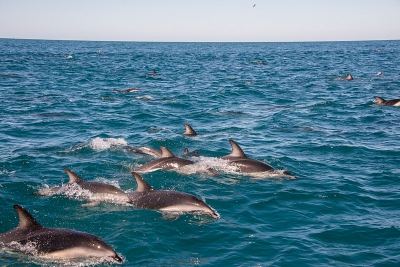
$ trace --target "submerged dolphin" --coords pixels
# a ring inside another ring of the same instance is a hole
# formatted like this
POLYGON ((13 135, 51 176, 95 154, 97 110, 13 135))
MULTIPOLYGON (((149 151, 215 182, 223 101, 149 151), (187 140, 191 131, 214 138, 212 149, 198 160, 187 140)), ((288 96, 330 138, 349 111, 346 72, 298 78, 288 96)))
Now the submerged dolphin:
POLYGON ((220 216, 217 212, 201 200, 198 198, 192 195, 177 191, 167 190, 154 190, 138 173, 131 172, 137 183, 137 189, 133 192, 128 194, 131 199, 134 206, 139 208, 173 212, 179 212, 201 214, 211 216, 218 219, 220 216))
POLYGON ((23 246, 28 245, 33 246, 34 251, 27 252, 26 250, 20 251, 22 252, 45 258, 56 259, 65 259, 88 258, 96 257, 97 258, 109 258, 119 262, 123 261, 116 253, 113 249, 97 236, 90 234, 68 229, 50 228, 46 228, 39 224, 27 210, 17 204, 13 206, 19 217, 19 225, 14 229, 0 235, 0 242, 15 249, 15 242, 23 246))
POLYGON ((350 73, 349 72, 345 78, 337 78, 334 80, 338 80, 349 81, 354 79, 350 73))
POLYGON ((124 146, 123 148, 133 153, 136 153, 144 155, 148 155, 156 158, 160 157, 162 153, 161 150, 153 149, 155 148, 145 147, 140 147, 128 146, 124 146))
POLYGON ((115 89, 113 90, 114 92, 123 93, 138 92, 140 92, 140 89, 136 88, 131 88, 122 90, 115 89))
POLYGON ((193 164, 195 162, 185 159, 174 156, 166 147, 161 146, 161 151, 162 153, 160 157, 136 169, 135 168, 135 172, 142 173, 151 172, 162 169, 164 170, 168 170, 177 169, 187 165, 193 164))
POLYGON ((274 171, 274 168, 264 163, 254 159, 248 158, 240 147, 235 141, 231 140, 229 140, 230 143, 232 148, 232 152, 229 155, 221 157, 223 159, 228 160, 230 164, 237 167, 241 172, 248 173, 263 172, 270 171, 274 171))
POLYGON ((400 106, 400 99, 398 99, 386 100, 380 97, 376 96, 373 97, 377 100, 377 101, 376 105, 389 106, 400 106))
POLYGON ((190 152, 188 148, 184 148, 184 151, 183 156, 190 157, 192 157, 199 156, 199 150, 195 150, 190 152))
POLYGON ((191 126, 185 123, 184 122, 185 129, 185 133, 184 131, 183 135, 188 136, 196 136, 197 134, 191 126))
MULTIPOLYGON (((112 185, 96 182, 86 182, 75 173, 68 169, 63 169, 69 177, 69 182, 62 187, 55 187, 50 189, 51 192, 50 195, 54 194, 67 187, 75 183, 83 189, 88 191, 94 195, 92 196, 101 200, 106 201, 120 203, 131 203, 131 201, 124 191, 112 185)), ((43 195, 40 191, 36 194, 43 195)), ((49 195, 48 193, 44 195, 49 195)))

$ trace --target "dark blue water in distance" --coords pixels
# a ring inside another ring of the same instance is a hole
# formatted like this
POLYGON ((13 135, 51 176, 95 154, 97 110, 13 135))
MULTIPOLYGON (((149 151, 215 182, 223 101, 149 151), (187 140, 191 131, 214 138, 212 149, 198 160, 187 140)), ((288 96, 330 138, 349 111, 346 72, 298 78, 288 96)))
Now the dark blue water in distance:
MULTIPOLYGON (((54 41, 0 39, 0 234, 19 225, 13 204, 23 205, 45 227, 68 228, 95 234, 107 242, 124 260, 123 266, 400 266, 400 107, 373 106, 375 95, 388 99, 400 98, 400 41, 284 43, 165 43, 54 41), (164 145, 177 155, 182 155, 184 149, 199 150, 201 162, 219 165, 221 171, 218 176, 195 172, 189 173, 160 170, 142 175, 155 189, 168 189, 181 191, 195 195, 217 210, 221 217, 216 219, 202 215, 183 214, 179 216, 112 203, 87 206, 88 201, 60 195, 45 197, 32 194, 48 186, 64 185, 68 179, 62 168, 69 168, 88 181, 100 181, 114 184, 127 192, 135 190, 136 184, 129 172, 152 159, 126 150, 125 145, 157 148, 164 145), (286 170, 298 179, 294 180, 277 177, 247 175, 226 171, 217 158, 231 153, 229 139, 235 140, 249 157, 262 161, 281 171, 286 170), (194 137, 185 137, 183 123, 189 123, 199 134, 194 137), (140 92, 122 94, 114 91, 137 87, 140 92), (348 72, 353 75, 354 81, 339 81, 334 78, 345 77, 348 72), (149 75, 154 68, 156 76, 149 75)), ((0 266, 91 265, 97 262, 54 262, 1 250, 0 266)))

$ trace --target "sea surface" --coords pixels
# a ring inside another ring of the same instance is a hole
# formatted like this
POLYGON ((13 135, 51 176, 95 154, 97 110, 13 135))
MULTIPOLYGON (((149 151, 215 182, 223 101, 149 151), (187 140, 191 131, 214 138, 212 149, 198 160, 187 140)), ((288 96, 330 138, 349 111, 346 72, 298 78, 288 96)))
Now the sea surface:
MULTIPOLYGON (((18 218, 13 208, 14 204, 23 205, 44 227, 67 228, 94 234, 106 241, 124 260, 123 266, 400 266, 400 107, 375 106, 374 95, 389 99, 400 98, 400 41, 280 43, 168 43, 57 41, 0 39, 0 234, 18 226, 18 218), (68 183, 68 178, 63 168, 71 169, 86 181, 97 181, 113 184, 130 193, 137 188, 130 171, 152 160, 149 156, 132 153, 129 147, 157 147, 164 146, 180 157, 185 149, 198 150, 197 166, 212 166, 220 172, 217 176, 194 170, 187 172, 161 170, 141 175, 155 189, 176 190, 192 194, 203 200, 220 214, 219 219, 193 214, 169 214, 112 203, 95 204, 76 195, 41 196, 33 194, 39 190, 68 183), (297 179, 277 175, 248 175, 229 170, 219 158, 231 152, 230 139, 237 141, 247 156, 268 164, 282 173, 286 171, 297 179), (185 122, 191 125, 199 135, 193 137, 183 136, 185 122), (119 93, 112 91, 138 87, 141 92, 119 93), (355 78, 351 81, 340 81, 348 72, 355 78)), ((55 262, 2 249, 0 253, 0 266, 36 266, 115 265, 94 260, 55 262)))

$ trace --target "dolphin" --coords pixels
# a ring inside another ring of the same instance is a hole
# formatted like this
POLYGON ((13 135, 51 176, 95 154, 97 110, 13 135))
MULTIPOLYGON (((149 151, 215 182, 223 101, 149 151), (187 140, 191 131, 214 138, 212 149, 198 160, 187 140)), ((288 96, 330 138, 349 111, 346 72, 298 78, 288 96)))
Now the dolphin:
POLYGON ((119 93, 125 93, 136 92, 140 92, 140 89, 136 88, 128 88, 130 89, 121 90, 115 89, 112 91, 119 93))
POLYGON ((349 81, 354 79, 350 73, 349 72, 345 78, 340 78, 342 77, 339 78, 334 79, 336 80, 349 81))
POLYGON ((162 153, 161 150, 153 149, 155 148, 145 147, 144 147, 126 146, 122 147, 130 152, 135 153, 136 153, 144 155, 148 155, 156 158, 160 157, 162 153))
POLYGON ((195 150, 190 152, 188 148, 184 148, 184 151, 183 156, 188 157, 192 157, 199 156, 199 150, 195 150))
MULTIPOLYGON (((63 192, 67 188, 75 183, 83 189, 88 191, 93 194, 93 197, 106 201, 120 203, 131 203, 131 201, 124 191, 112 185, 102 183, 98 182, 86 182, 81 178, 77 174, 70 170, 65 168, 64 170, 69 177, 69 182, 65 185, 61 187, 55 187, 50 189, 51 195, 59 192, 63 192)), ((35 194, 43 195, 40 191, 35 194)), ((49 194, 44 194, 48 196, 49 194)))
POLYGON ((152 172, 160 169, 167 170, 177 169, 187 165, 194 164, 194 162, 187 159, 180 158, 173 155, 166 147, 160 146, 161 150, 162 153, 160 157, 148 163, 143 165, 133 171, 140 173, 152 172))
POLYGON ((247 173, 264 172, 268 171, 272 171, 276 170, 272 167, 264 163, 254 159, 248 158, 240 147, 235 141, 231 140, 229 140, 230 144, 231 144, 232 150, 230 154, 226 156, 220 157, 223 159, 228 160, 230 165, 236 166, 241 172, 247 173))
POLYGON ((218 219, 220 216, 215 210, 198 198, 192 195, 178 191, 168 190, 154 190, 137 172, 131 172, 137 183, 137 189, 133 192, 127 194, 131 199, 134 206, 138 208, 174 212, 180 212, 207 215, 218 219))
POLYGON ((184 131, 183 135, 188 136, 196 136, 197 134, 191 126, 185 123, 184 122, 185 129, 185 133, 184 131))
MULTIPOLYGON (((0 235, 0 243, 15 249, 15 242, 23 246, 30 245, 34 248, 34 256, 38 256, 43 258, 56 259, 98 258, 108 258, 118 262, 124 262, 113 249, 97 236, 91 234, 68 229, 52 228, 46 228, 39 224, 31 214, 24 208, 18 205, 13 206, 19 217, 19 223, 18 227, 0 235)), ((24 249, 22 252, 32 255, 32 251, 28 252, 24 249)))
POLYGON ((373 97, 377 100, 377 101, 376 105, 389 106, 400 106, 400 99, 398 99, 386 100, 380 97, 376 96, 373 97))

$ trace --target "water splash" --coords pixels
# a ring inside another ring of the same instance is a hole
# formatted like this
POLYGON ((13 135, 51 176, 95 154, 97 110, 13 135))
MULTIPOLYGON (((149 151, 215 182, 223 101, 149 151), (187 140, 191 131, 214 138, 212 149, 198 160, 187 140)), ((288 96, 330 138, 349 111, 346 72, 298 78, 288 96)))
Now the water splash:
POLYGON ((106 150, 113 146, 124 146, 129 144, 123 139, 121 138, 103 138, 97 137, 95 138, 89 142, 88 146, 93 149, 97 151, 101 151, 106 150))

